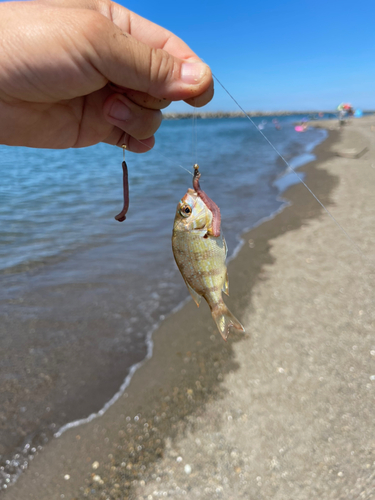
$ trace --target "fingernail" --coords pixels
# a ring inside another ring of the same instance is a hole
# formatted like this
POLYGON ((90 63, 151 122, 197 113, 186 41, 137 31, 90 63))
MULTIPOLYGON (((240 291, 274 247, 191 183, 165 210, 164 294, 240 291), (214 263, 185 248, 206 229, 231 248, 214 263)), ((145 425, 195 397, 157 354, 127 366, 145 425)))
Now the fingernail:
POLYGON ((206 65, 203 63, 183 63, 181 67, 181 79, 184 83, 193 84, 197 84, 202 78, 206 72, 206 65))
POLYGON ((131 112, 129 108, 121 101, 117 99, 113 102, 113 103, 110 110, 109 115, 112 118, 119 120, 124 121, 128 120, 131 116, 131 112))

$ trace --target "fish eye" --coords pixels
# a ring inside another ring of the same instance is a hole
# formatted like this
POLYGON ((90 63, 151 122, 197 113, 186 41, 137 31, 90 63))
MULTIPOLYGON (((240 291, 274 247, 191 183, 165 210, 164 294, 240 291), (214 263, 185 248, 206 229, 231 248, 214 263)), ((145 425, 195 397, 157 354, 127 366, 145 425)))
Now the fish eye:
POLYGON ((180 214, 185 218, 190 216, 192 212, 192 210, 190 206, 188 205, 183 205, 180 209, 180 214))

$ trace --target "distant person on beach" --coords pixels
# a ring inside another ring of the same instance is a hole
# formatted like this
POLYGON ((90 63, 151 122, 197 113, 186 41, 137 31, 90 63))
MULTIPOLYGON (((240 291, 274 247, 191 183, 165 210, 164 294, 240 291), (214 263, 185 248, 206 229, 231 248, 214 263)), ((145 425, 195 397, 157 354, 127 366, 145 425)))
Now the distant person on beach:
POLYGON ((154 144, 154 134, 161 124, 161 112, 171 101, 184 100, 191 105, 199 107, 209 102, 214 94, 211 71, 185 43, 172 33, 109 0, 41 0, 35 1, 0 3, 0 144, 54 149, 89 146, 101 142, 120 146, 126 144, 129 150, 140 153, 148 151, 154 144))
POLYGON ((276 118, 275 117, 272 121, 274 125, 276 130, 280 130, 281 128, 280 124, 276 118))
POLYGON ((345 110, 341 109, 340 108, 338 115, 339 125, 340 129, 344 124, 345 126, 345 118, 346 114, 345 110))
POLYGON ((294 127, 296 132, 305 132, 308 128, 308 124, 304 121, 302 122, 296 126, 294 127))

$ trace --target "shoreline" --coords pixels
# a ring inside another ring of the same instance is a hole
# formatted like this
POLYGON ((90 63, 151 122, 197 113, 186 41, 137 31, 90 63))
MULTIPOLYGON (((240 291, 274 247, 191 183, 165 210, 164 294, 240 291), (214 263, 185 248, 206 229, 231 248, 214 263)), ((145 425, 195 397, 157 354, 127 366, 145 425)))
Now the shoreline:
MULTIPOLYGON (((129 372, 125 378, 119 389, 104 405, 99 411, 91 414, 86 417, 70 422, 62 426, 54 435, 55 439, 59 437, 68 430, 91 422, 97 418, 103 416, 110 407, 122 396, 129 385, 136 371, 142 368, 143 364, 153 356, 153 336, 160 326, 163 321, 170 316, 178 313, 191 299, 189 295, 178 304, 161 320, 153 326, 148 335, 146 340, 147 352, 145 358, 131 366, 129 372)), ((227 264, 236 258, 242 247, 245 242, 243 236, 258 227, 274 218, 288 206, 290 202, 282 196, 292 185, 298 184, 300 180, 296 178, 287 181, 287 187, 283 188, 277 198, 282 204, 278 209, 269 215, 259 220, 254 226, 244 230, 238 237, 238 242, 232 253, 227 259, 227 264)), ((293 158, 290 162, 292 164, 302 156, 314 156, 312 153, 316 147, 327 140, 328 134, 325 138, 316 143, 308 147, 306 152, 293 158)), ((272 184, 275 185, 277 181, 290 175, 295 177, 294 172, 289 172, 287 167, 285 171, 280 173, 274 180, 272 184)), ((304 165, 315 160, 307 160, 292 168, 298 172, 304 165)))
MULTIPOLYGON (((29 468, 7 492, 7 498, 62 498, 99 498, 104 489, 110 498, 148 498, 150 485, 157 486, 162 461, 186 465, 185 458, 179 462, 176 448, 185 435, 192 434, 208 420, 219 421, 221 416, 212 413, 212 408, 226 399, 230 390, 224 386, 227 379, 236 377, 243 365, 237 361, 240 346, 254 347, 255 335, 232 335, 225 344, 215 330, 208 308, 199 308, 199 315, 195 306, 191 301, 176 313, 168 317, 154 334, 154 354, 134 375, 126 392, 100 419, 67 432, 60 438, 53 441, 33 461, 29 468)), ((276 239, 299 233, 313 221, 319 221, 323 212, 312 197, 307 197, 305 188, 299 184, 290 187, 282 196, 293 202, 273 218, 264 222, 243 236, 244 242, 237 255, 228 265, 232 296, 226 302, 237 317, 249 316, 253 306, 255 290, 266 282, 276 262, 272 252, 276 239)), ((332 148, 339 140, 339 131, 333 131, 325 141, 314 149, 316 160, 298 169, 307 175, 307 183, 325 205, 331 207, 331 193, 338 187, 339 178, 320 169, 319 165, 336 159, 332 148)), ((190 478, 190 474, 182 466, 182 477, 190 478)), ((159 483, 161 489, 169 476, 165 475, 159 483)))
MULTIPOLYGON (((266 117, 275 116, 312 115, 316 115, 319 111, 273 111, 269 112, 259 111, 247 111, 245 116, 243 111, 222 111, 210 112, 206 111, 204 112, 197 111, 193 112, 173 112, 163 113, 163 120, 188 119, 194 119, 192 118, 205 119, 230 118, 246 118, 246 114, 251 117, 266 117)), ((323 113, 327 115, 335 116, 335 111, 324 111, 323 113)))
MULTIPOLYGON (((106 335, 111 334, 111 319, 105 307, 98 311, 88 305, 82 311, 83 317, 93 318, 87 325, 72 324, 72 315, 66 332, 68 336, 64 336, 67 356, 60 352, 56 357, 54 350, 49 351, 48 363, 41 372, 49 386, 42 387, 44 391, 38 391, 38 399, 32 398, 22 401, 22 393, 18 386, 14 392, 14 398, 5 416, 10 425, 19 412, 18 408, 28 408, 28 419, 21 415, 16 423, 3 428, 0 453, 5 467, 0 473, 0 490, 5 481, 10 480, 11 485, 19 475, 17 470, 28 465, 27 461, 32 458, 36 450, 43 451, 54 436, 59 436, 65 430, 89 422, 102 415, 121 395, 128 384, 134 372, 151 354, 150 339, 163 318, 155 316, 154 321, 146 331, 147 343, 142 340, 144 347, 140 356, 124 357, 124 353, 112 351, 111 358, 112 369, 101 372, 101 364, 105 366, 105 357, 103 364, 102 352, 97 350, 95 345, 85 345, 84 338, 88 335, 105 339, 106 335), (95 318, 102 319, 101 310, 107 319, 95 329, 95 318), (21 435, 16 448, 12 447, 12 441, 16 443, 17 435, 13 429, 21 435), (77 350, 70 341, 79 339, 80 344, 77 350), (77 386, 75 380, 81 380, 85 383, 77 386), (69 335, 78 329, 79 335, 69 335), (81 363, 76 368, 74 359, 81 363), (55 379, 64 381, 59 386, 55 379), (47 408, 47 413, 43 414, 43 408, 47 408), (82 369, 86 370, 81 378, 82 369), (64 372, 69 372, 68 379, 64 372), (7 433, 7 428, 12 431, 7 433)), ((64 297, 64 293, 87 293, 85 287, 72 286, 65 290, 57 287, 38 288, 38 273, 35 282, 32 278, 29 282, 29 297, 37 297, 33 305, 46 299, 49 294, 56 295, 56 291, 64 297)), ((30 325, 36 333, 33 340, 28 341, 34 359, 34 347, 43 344, 43 338, 49 338, 47 322, 40 321, 30 325)), ((237 238, 226 231, 227 240, 236 255, 239 248, 239 236, 246 226, 234 222, 237 238)), ((54 329, 59 316, 64 318, 64 302, 61 308, 57 302, 51 306, 50 328, 54 329)), ((50 269, 49 279, 55 275, 71 269, 69 261, 65 263, 63 258, 61 264, 50 269)), ((112 301, 112 310, 117 312, 113 302, 119 294, 116 290, 116 283, 112 283, 110 273, 108 276, 112 291, 106 298, 112 301)), ((28 325, 11 325, 14 332, 20 332, 20 340, 12 337, 13 345, 17 346, 18 342, 22 341, 22 332, 28 330, 28 325)), ((179 299, 162 310, 164 319, 173 311, 182 307, 179 299)), ((91 255, 80 254, 79 260, 90 260, 94 263, 100 260, 100 254, 94 249, 91 255)), ((301 159, 300 148, 295 146, 288 152, 288 157, 301 159)), ((188 292, 176 271, 176 279, 182 282, 179 287, 181 300, 188 292)), ((322 131, 316 134, 316 139, 308 142, 310 148, 325 135, 322 131)), ((276 195, 271 176, 266 183, 272 193, 276 195)), ((272 218, 279 209, 268 211, 267 219, 272 218)), ((286 203, 275 198, 275 206, 286 203)), ((249 230, 255 220, 252 216, 249 222, 249 230)), ((86 283, 90 287, 96 281, 91 279, 86 283)), ((31 375, 29 385, 25 384, 26 389, 32 385, 33 379, 31 375)), ((3 325, 3 331, 10 330, 10 326, 3 325)), ((276 162, 277 169, 286 167, 276 162)), ((264 221, 264 217, 258 220, 257 225, 264 221)), ((124 306, 120 305, 121 311, 124 312, 124 306)), ((54 337, 52 345, 57 345, 54 337)), ((117 282, 123 284, 121 277, 117 282)), ((27 345, 24 350, 27 357, 27 345)), ((65 329, 61 322, 61 330, 65 329)), ((169 247, 168 239, 165 244, 169 247)))
MULTIPOLYGON (((184 119, 189 119, 196 118, 201 119, 224 118, 246 118, 243 111, 223 111, 207 112, 195 111, 193 112, 173 112, 163 113, 163 119, 167 120, 184 119)), ((299 115, 303 116, 308 115, 316 116, 318 112, 331 117, 328 119, 335 119, 338 111, 330 110, 323 111, 319 110, 301 111, 289 111, 285 110, 273 111, 257 111, 254 110, 250 111, 246 111, 246 115, 253 117, 287 116, 299 115)), ((375 111, 371 110, 364 110, 364 114, 373 114, 375 111)), ((315 121, 321 121, 320 117, 315 121)), ((326 120, 327 118, 322 119, 326 120)))
MULTIPOLYGON (((89 424, 96 420, 99 416, 102 418, 114 407, 112 403, 109 408, 103 412, 104 408, 107 408, 108 402, 98 413, 89 415, 88 417, 78 421, 70 422, 57 431, 56 435, 58 438, 71 429, 73 433, 75 430, 79 436, 81 428, 81 425, 85 426, 85 423, 89 424)), ((271 223, 281 214, 288 208, 287 203, 294 203, 289 200, 287 193, 291 188, 288 188, 281 197, 286 201, 284 205, 277 214, 272 214, 264 220, 259 221, 258 225, 249 231, 244 233, 241 237, 242 242, 239 242, 237 252, 235 252, 233 260, 235 261, 244 246, 245 238, 250 233, 252 233, 267 223, 271 223)), ((149 354, 141 361, 133 366, 131 371, 126 378, 122 386, 122 388, 125 384, 127 389, 141 368, 155 356, 154 350, 155 338, 158 332, 158 328, 157 326, 153 332, 153 339, 151 339, 152 345, 148 347, 149 354)), ((167 317, 166 321, 173 317, 181 311, 180 307, 183 308, 182 309, 192 305, 192 301, 188 300, 187 304, 182 304, 177 308, 177 312, 173 312, 167 317)), ((124 397, 124 391, 126 390, 120 388, 118 392, 111 398, 110 403, 114 398, 117 402, 119 398, 124 397)), ((9 491, 11 494, 15 488, 26 474, 24 472, 17 480, 17 482, 13 485, 9 491)), ((51 441, 40 453, 41 457, 55 441, 51 441)), ((210 333, 217 333, 211 324, 208 328, 210 333)), ((208 312, 208 317, 206 320, 207 326, 211 321, 211 317, 208 312)), ((236 340, 240 340, 241 335, 237 334, 236 336, 236 340)), ((232 274, 229 274, 231 283, 233 281, 232 274)), ((303 167, 299 167, 299 172, 303 172, 303 167)), ((330 137, 323 142, 323 144, 330 140, 330 137)), ((314 153, 315 149, 319 148, 319 145, 311 151, 314 153)), ((191 311, 190 314, 193 316, 195 312, 191 311)), ((228 266, 228 272, 230 273, 229 264, 228 266)), ((34 465, 31 461, 30 466, 34 465)), ((200 307, 200 312, 203 310, 200 307)), ((194 309, 191 306, 190 309, 194 309)))

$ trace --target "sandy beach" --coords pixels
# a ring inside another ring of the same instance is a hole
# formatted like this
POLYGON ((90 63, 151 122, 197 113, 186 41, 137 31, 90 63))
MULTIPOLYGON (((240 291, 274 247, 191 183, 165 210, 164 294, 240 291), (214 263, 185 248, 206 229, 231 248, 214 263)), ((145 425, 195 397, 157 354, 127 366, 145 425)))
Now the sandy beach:
POLYGON ((352 121, 340 129, 336 120, 313 124, 329 128, 329 138, 314 150, 317 160, 302 167, 308 185, 350 235, 350 241, 301 183, 290 188, 284 195, 292 203, 271 220, 265 222, 243 236, 243 246, 234 260, 229 263, 230 298, 225 302, 246 327, 246 335, 232 335, 225 344, 217 331, 205 304, 198 310, 191 301, 164 321, 154 335, 154 354, 135 374, 124 395, 102 416, 87 424, 66 431, 60 438, 52 440, 33 460, 28 470, 2 495, 6 500, 109 499, 257 499, 290 500, 375 498, 375 336, 375 309, 374 304, 375 270, 374 250, 375 242, 375 145, 374 116, 352 121), (343 157, 336 154, 354 155, 353 151, 364 152, 357 158, 343 157))

